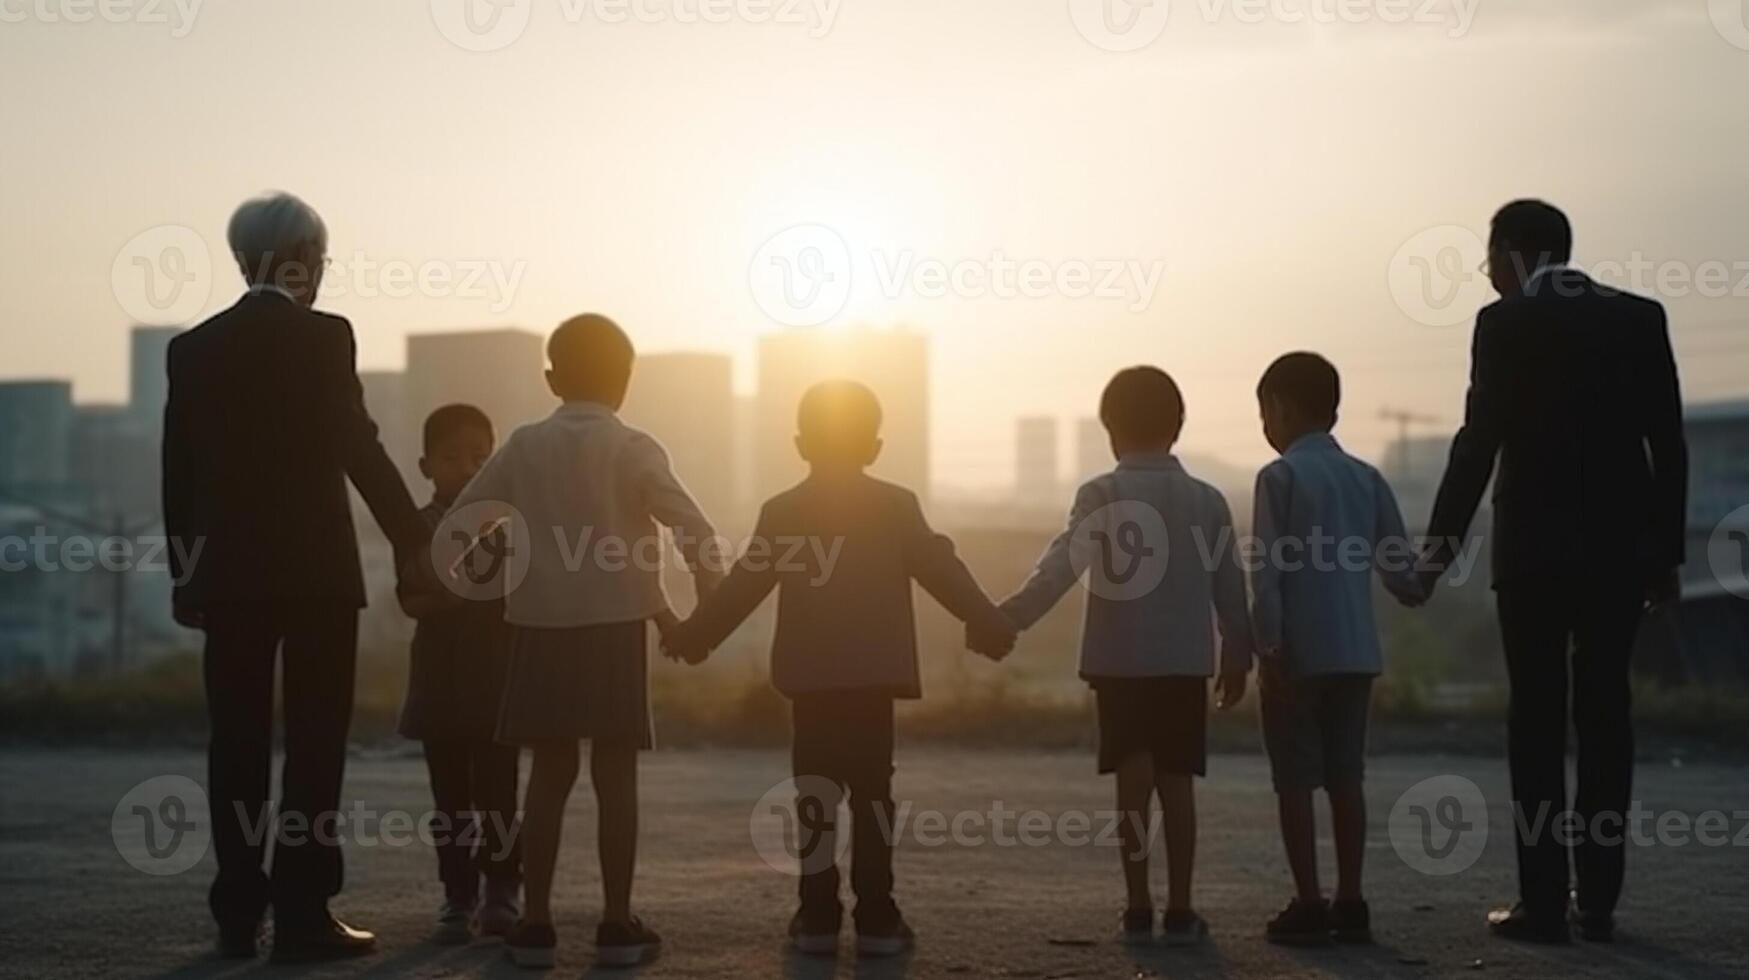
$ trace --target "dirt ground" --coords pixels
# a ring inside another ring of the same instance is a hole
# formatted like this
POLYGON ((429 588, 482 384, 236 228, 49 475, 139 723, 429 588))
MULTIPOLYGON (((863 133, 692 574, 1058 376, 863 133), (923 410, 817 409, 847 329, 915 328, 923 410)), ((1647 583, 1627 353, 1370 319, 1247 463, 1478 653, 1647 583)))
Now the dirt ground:
MULTIPOLYGON (((1496 976, 1630 978, 1749 977, 1749 856, 1744 769, 1645 761, 1637 794, 1651 812, 1725 813, 1732 843, 1666 842, 1634 848, 1618 945, 1531 949, 1489 939, 1481 923, 1484 911, 1514 894, 1504 765, 1492 760, 1425 756, 1374 759, 1370 784, 1375 816, 1367 878, 1379 943, 1374 947, 1289 952, 1263 943, 1261 925, 1289 894, 1264 762, 1251 756, 1217 756, 1200 791, 1202 821, 1196 900, 1214 928, 1210 944, 1190 951, 1127 947, 1114 939, 1121 896, 1116 850, 1099 839, 1111 789, 1084 755, 901 748, 896 793, 910 808, 897 856, 899 899, 920 937, 915 954, 901 961, 818 960, 787 955, 782 932, 792 908, 794 880, 762 859, 748 821, 762 795, 787 776, 783 752, 665 751, 647 755, 643 768, 644 833, 636 898, 641 914, 668 939, 663 956, 638 972, 645 977, 1284 977, 1331 978, 1496 976), (1387 813, 1406 788, 1441 773, 1467 776, 1485 795, 1491 833, 1477 863, 1454 876, 1431 876, 1412 869, 1388 840, 1387 813)), ((335 911, 381 936, 379 953, 344 965, 307 969, 217 959, 204 900, 213 865, 210 853, 180 874, 147 874, 130 866, 121 849, 140 859, 138 841, 118 845, 111 818, 141 781, 178 773, 201 780, 204 760, 197 752, 0 751, 0 977, 163 976, 522 977, 492 940, 448 948, 428 942, 440 898, 432 855, 424 844, 390 845, 360 836, 347 846, 347 885, 335 911)), ((572 805, 555 899, 561 916, 560 977, 592 970, 592 929, 599 902, 590 793, 580 786, 572 805)), ((423 764, 408 756, 368 755, 351 760, 346 790, 347 807, 421 814, 428 805, 423 764)), ((196 830, 181 843, 200 854, 205 834, 196 830)), ((1163 866, 1156 861, 1156 891, 1164 888, 1163 866)))

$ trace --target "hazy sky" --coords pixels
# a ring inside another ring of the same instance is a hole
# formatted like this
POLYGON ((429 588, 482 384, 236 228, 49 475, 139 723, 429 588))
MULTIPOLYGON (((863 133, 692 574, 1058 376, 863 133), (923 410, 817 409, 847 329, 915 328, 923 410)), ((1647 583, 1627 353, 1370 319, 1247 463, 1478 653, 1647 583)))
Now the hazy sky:
MULTIPOLYGON (((998 484, 1010 479, 1014 416, 1090 414, 1105 377, 1127 363, 1158 362, 1180 378, 1191 406, 1185 448, 1250 463, 1266 456, 1251 390, 1266 361, 1289 348, 1321 349, 1346 371, 1345 439, 1372 454, 1390 430, 1377 411, 1395 405, 1457 420, 1472 310, 1490 297, 1466 276, 1491 209, 1515 195, 1544 195, 1569 210, 1578 229, 1578 260, 1669 301, 1690 398, 1749 396, 1749 28, 1737 0, 1175 0, 1133 9, 1120 0, 912 0, 510 0, 492 33, 468 33, 457 0, 204 0, 104 0, 0 0, 0 218, 0 377, 72 376, 81 401, 125 395, 125 331, 140 311, 146 272, 187 280, 173 312, 195 318, 232 301, 240 282, 222 254, 225 217, 242 198, 271 187, 300 193, 328 218, 340 290, 323 305, 355 320, 364 367, 399 367, 406 332, 495 325, 545 330, 569 313, 596 309, 620 319, 644 350, 699 348, 734 352, 750 387, 752 338, 778 325, 760 276, 818 254, 772 255, 768 240, 794 225, 822 225, 848 265, 832 323, 909 324, 933 337, 936 473, 946 484, 998 484)), ((497 4, 476 0, 481 25, 497 4)))

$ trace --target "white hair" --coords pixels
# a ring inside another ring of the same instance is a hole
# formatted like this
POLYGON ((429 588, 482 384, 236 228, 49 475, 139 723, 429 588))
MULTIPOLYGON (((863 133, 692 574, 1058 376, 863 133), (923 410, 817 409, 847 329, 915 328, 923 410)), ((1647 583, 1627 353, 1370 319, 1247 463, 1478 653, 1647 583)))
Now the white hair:
POLYGON ((274 192, 248 200, 235 210, 228 225, 227 238, 230 249, 251 281, 270 272, 273 268, 295 256, 306 246, 315 246, 319 254, 326 254, 328 237, 326 226, 316 211, 298 197, 285 192, 274 192))

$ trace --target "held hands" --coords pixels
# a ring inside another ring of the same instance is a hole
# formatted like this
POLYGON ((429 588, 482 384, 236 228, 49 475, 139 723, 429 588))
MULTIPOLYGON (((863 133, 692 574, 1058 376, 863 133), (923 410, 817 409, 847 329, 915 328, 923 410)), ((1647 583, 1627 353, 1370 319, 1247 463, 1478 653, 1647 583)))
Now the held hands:
POLYGON ((198 630, 204 630, 206 626, 204 612, 180 601, 173 601, 173 620, 179 625, 189 629, 198 630))
POLYGON ((672 611, 664 610, 653 617, 659 633, 663 654, 671 660, 695 666, 704 662, 712 651, 698 640, 696 629, 689 628, 692 623, 680 621, 672 611))
POLYGON ((968 620, 965 629, 965 642, 968 649, 998 662, 1006 658, 1012 651, 1019 632, 1000 610, 992 609, 992 614, 977 620, 968 620))
POLYGON ((1242 701, 1245 695, 1248 681, 1248 672, 1239 670, 1221 672, 1216 681, 1215 690, 1217 698, 1217 707, 1224 711, 1233 709, 1242 701))

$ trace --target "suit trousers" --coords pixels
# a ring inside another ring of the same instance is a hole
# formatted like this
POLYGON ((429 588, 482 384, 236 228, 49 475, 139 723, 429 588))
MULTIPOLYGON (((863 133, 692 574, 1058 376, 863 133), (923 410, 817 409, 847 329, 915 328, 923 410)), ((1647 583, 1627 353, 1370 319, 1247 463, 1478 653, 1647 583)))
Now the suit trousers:
POLYGON ((343 874, 338 815, 354 694, 358 609, 348 602, 321 602, 302 605, 271 603, 230 603, 207 608, 204 671, 209 719, 208 788, 218 872, 208 897, 212 913, 221 926, 241 927, 258 921, 271 903, 278 923, 296 925, 318 922, 326 913, 326 901, 341 889, 343 874), (285 755, 276 825, 269 804, 272 761, 275 665, 282 665, 285 755), (273 843, 270 870, 264 870, 270 839, 273 843))
POLYGON ((1637 582, 1540 582, 1533 580, 1502 583, 1497 599, 1510 687, 1508 739, 1521 900, 1532 913, 1554 917, 1565 916, 1571 880, 1576 879, 1580 909, 1591 915, 1612 915, 1623 886, 1635 749, 1631 712, 1631 655, 1643 609, 1643 587, 1637 582), (1569 709, 1577 743, 1577 793, 1570 807, 1565 773, 1569 709))

